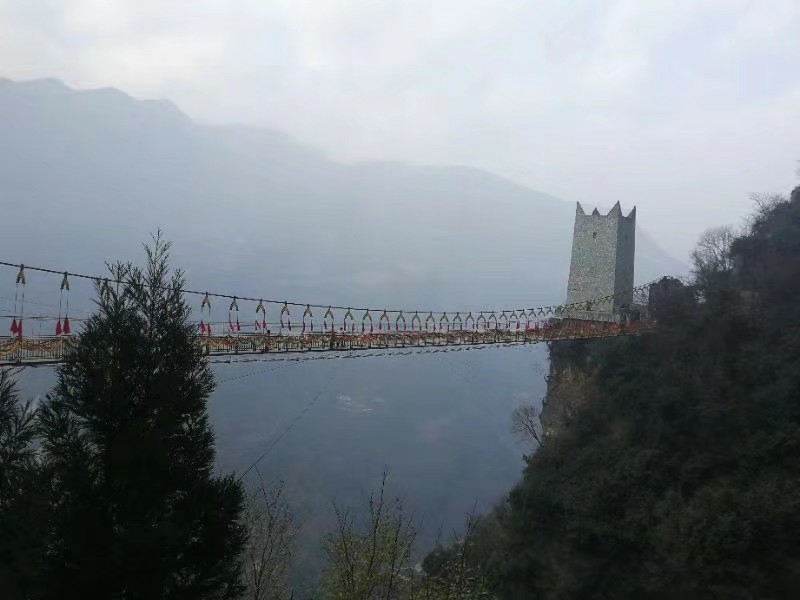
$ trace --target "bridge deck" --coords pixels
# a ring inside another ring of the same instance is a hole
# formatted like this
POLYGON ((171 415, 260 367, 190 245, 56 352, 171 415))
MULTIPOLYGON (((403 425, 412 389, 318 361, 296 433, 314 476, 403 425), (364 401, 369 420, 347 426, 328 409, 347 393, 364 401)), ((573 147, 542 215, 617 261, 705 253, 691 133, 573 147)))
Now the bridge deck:
MULTIPOLYGON (((481 346, 497 344, 527 344, 570 339, 598 338, 640 334, 650 329, 646 322, 624 324, 603 322, 573 322, 553 323, 544 328, 518 329, 503 329, 431 331, 351 332, 328 332, 264 334, 258 333, 233 333, 222 335, 197 335, 197 342, 211 356, 337 352, 351 352, 386 349, 467 346, 481 346)), ((46 337, 0 337, 0 366, 19 365, 54 364, 61 362, 78 341, 76 336, 46 337)))

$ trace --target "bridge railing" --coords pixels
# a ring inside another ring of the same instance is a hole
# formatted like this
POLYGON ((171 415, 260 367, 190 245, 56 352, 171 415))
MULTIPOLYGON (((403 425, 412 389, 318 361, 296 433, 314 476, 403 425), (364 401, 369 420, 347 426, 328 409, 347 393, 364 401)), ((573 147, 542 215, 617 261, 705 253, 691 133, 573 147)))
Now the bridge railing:
POLYGON ((43 336, 26 338, 12 337, 0 338, 0 364, 16 364, 46 362, 59 362, 63 360, 71 348, 75 345, 77 338, 73 336, 43 336))
MULTIPOLYGON (((217 335, 197 334, 196 343, 209 355, 237 355, 326 352, 353 352, 370 350, 460 346, 481 346, 499 344, 527 344, 572 339, 582 339, 640 334, 651 330, 650 324, 646 321, 620 322, 551 319, 531 327, 508 327, 437 330, 373 332, 360 333, 343 331, 303 333, 232 333, 217 335)), ((0 365, 56 363, 63 361, 78 341, 75 335, 33 337, 0 337, 0 365)))

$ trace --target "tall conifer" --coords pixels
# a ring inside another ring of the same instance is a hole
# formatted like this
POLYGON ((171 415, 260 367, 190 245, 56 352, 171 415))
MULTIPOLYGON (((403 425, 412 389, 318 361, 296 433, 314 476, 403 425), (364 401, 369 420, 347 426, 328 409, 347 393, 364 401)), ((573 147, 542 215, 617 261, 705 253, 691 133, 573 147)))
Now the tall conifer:
POLYGON ((200 348, 194 341, 195 333, 183 292, 184 280, 180 271, 171 271, 168 262, 170 245, 158 235, 147 249, 147 266, 143 270, 126 263, 111 266, 112 279, 122 283, 97 283, 98 309, 89 319, 66 363, 59 368, 57 385, 42 407, 40 418, 45 462, 51 473, 53 503, 46 561, 46 580, 49 597, 152 599, 193 598, 233 598, 241 594, 239 556, 246 536, 239 520, 244 503, 241 485, 232 478, 214 475, 214 438, 207 411, 207 401, 214 387, 213 376, 200 348))

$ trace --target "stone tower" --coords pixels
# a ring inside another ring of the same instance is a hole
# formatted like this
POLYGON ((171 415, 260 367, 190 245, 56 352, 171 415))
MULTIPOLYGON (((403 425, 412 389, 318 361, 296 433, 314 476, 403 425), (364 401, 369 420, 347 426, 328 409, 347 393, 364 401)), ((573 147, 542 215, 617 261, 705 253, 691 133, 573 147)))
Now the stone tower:
POLYGON ((575 318, 598 318, 597 312, 618 314, 621 308, 631 306, 634 279, 635 230, 636 210, 635 206, 626 218, 623 214, 618 201, 607 215, 601 215, 597 209, 587 216, 579 202, 577 206, 566 304, 590 301, 594 299, 615 295, 613 302, 596 303, 587 307, 593 314, 579 314, 585 311, 570 311, 575 318))

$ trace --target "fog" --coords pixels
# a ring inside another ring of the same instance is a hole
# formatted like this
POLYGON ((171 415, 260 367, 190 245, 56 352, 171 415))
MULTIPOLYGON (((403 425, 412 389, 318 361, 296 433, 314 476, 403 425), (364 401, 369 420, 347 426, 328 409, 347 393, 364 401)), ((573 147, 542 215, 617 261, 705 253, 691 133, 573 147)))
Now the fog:
MULTIPOLYGON (((800 6, 795 0, 644 3, 633 0, 569 2, 462 0, 386 2, 299 0, 263 3, 245 0, 187 2, 66 0, 51 1, 0 0, 0 75, 18 79, 57 77, 79 88, 115 86, 137 97, 171 99, 196 121, 256 125, 283 132, 339 161, 391 160, 422 165, 463 165, 479 168, 572 202, 637 205, 657 244, 684 261, 702 229, 722 223, 738 224, 749 209, 748 193, 789 190, 795 180, 796 141, 800 135, 800 38, 800 6)), ((529 208, 521 217, 532 221, 538 216, 529 208)))

